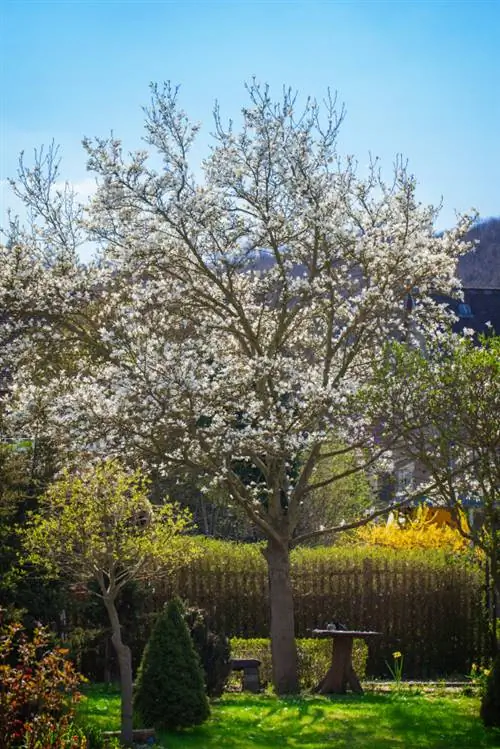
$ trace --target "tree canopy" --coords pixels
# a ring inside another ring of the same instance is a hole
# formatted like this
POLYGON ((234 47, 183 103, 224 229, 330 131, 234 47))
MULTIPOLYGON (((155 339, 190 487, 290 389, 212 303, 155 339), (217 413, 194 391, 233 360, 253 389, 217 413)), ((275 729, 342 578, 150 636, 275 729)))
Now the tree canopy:
POLYGON ((169 504, 155 506, 150 503, 148 483, 140 471, 129 472, 118 461, 106 460, 77 472, 66 470, 47 490, 40 499, 38 508, 21 532, 25 549, 32 564, 46 569, 49 574, 60 575, 69 583, 88 583, 94 579, 98 585, 98 592, 108 613, 112 632, 112 639, 119 661, 122 698, 122 739, 129 744, 132 740, 132 668, 130 650, 123 641, 117 606, 118 595, 125 585, 132 580, 156 578, 166 574, 196 552, 192 542, 179 536, 189 527, 189 514, 169 504))
POLYGON ((69 190, 56 189, 57 161, 54 151, 38 153, 33 168, 22 163, 14 189, 30 208, 34 220, 30 231, 16 231, 1 257, 0 302, 7 311, 2 355, 13 376, 11 412, 14 424, 26 423, 48 435, 64 454, 90 452, 142 462, 171 477, 189 470, 209 492, 222 488, 268 539, 275 683, 280 692, 297 689, 288 551, 304 508, 315 491, 346 476, 344 470, 315 481, 319 465, 334 465, 336 455, 352 454, 351 471, 375 468, 396 438, 394 434, 383 445, 357 403, 357 392, 369 382, 390 338, 428 339, 450 315, 432 299, 432 290, 450 294, 456 285, 456 259, 468 249, 462 238, 470 222, 465 217, 455 229, 437 235, 433 229, 437 210, 417 202, 415 179, 398 160, 390 183, 383 180, 376 162, 360 177, 353 160, 339 156, 335 140, 344 115, 330 95, 322 106, 308 98, 303 106, 289 89, 276 102, 267 87, 252 82, 238 131, 216 108, 212 149, 198 171, 190 165, 190 151, 198 131, 180 107, 176 88, 154 86, 145 124, 147 150, 127 153, 117 138, 85 140, 89 169, 96 177, 97 191, 84 211, 69 190), (76 256, 79 241, 96 241, 101 249, 95 262, 83 267, 76 256))
POLYGON ((491 335, 476 341, 470 336, 448 335, 428 343, 426 350, 394 344, 390 347, 391 355, 387 357, 378 374, 378 386, 372 392, 372 404, 378 412, 381 428, 390 433, 396 428, 400 429, 399 453, 410 457, 426 470, 433 486, 425 494, 437 504, 457 509, 457 523, 472 506, 480 514, 481 522, 471 525, 463 524, 462 533, 484 551, 491 563, 492 574, 498 587, 500 580, 498 566, 500 531, 498 511, 500 482, 500 337, 491 335))

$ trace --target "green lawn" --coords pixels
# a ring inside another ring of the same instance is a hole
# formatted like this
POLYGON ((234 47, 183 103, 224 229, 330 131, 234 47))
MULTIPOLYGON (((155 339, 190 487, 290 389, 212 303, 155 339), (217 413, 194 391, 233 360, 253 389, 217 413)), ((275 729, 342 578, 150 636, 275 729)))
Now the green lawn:
MULTIPOLYGON (((401 747, 405 749, 480 749, 484 747, 500 749, 500 731, 485 731, 478 717, 479 701, 476 697, 438 693, 425 695, 403 691, 399 694, 368 693, 364 695, 331 698, 309 697, 282 699, 266 695, 228 694, 212 706, 212 717, 206 724, 193 730, 160 733, 160 745, 172 749, 201 749, 213 747, 219 749, 269 749, 273 747, 286 747, 302 749, 381 749, 401 747)), ((101 687, 91 687, 88 699, 81 705, 81 711, 89 721, 98 723, 103 729, 114 730, 119 727, 119 699, 116 693, 101 687)))

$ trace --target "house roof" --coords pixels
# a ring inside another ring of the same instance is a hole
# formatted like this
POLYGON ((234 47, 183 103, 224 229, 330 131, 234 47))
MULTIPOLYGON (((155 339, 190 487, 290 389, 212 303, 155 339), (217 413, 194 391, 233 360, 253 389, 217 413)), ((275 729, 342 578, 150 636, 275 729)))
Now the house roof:
POLYGON ((500 289, 478 288, 464 288, 463 293, 463 300, 455 299, 441 295, 434 296, 437 302, 447 304, 458 318, 453 327, 456 332, 461 332, 466 328, 471 328, 479 334, 493 331, 500 336, 500 289))

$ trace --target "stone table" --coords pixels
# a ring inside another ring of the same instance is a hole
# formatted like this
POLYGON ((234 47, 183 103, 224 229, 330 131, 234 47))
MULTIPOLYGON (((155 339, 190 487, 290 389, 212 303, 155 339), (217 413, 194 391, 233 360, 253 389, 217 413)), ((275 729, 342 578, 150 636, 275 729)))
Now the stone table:
POLYGON ((382 634, 378 632, 368 631, 329 629, 314 629, 312 633, 314 637, 323 638, 331 638, 333 643, 331 664, 326 674, 313 691, 322 694, 345 694, 348 685, 353 692, 359 693, 363 692, 359 679, 354 670, 352 662, 352 654, 353 642, 355 638, 368 639, 382 634))

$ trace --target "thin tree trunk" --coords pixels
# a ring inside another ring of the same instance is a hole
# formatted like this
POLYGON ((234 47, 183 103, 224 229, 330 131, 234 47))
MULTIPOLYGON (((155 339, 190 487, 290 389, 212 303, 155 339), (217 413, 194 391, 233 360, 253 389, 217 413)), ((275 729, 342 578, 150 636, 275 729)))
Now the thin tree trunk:
POLYGON ((281 545, 273 539, 269 539, 264 553, 268 566, 269 595, 271 614, 271 644, 273 679, 274 688, 278 694, 293 694, 299 691, 297 659, 295 636, 293 593, 291 584, 289 550, 285 544, 281 545))
POLYGON ((129 647, 123 641, 121 635, 121 628, 117 611, 114 599, 104 597, 104 601, 108 614, 112 631, 112 642, 117 654, 119 668, 121 692, 121 742, 126 745, 132 745, 133 741, 133 682, 131 652, 129 647))

